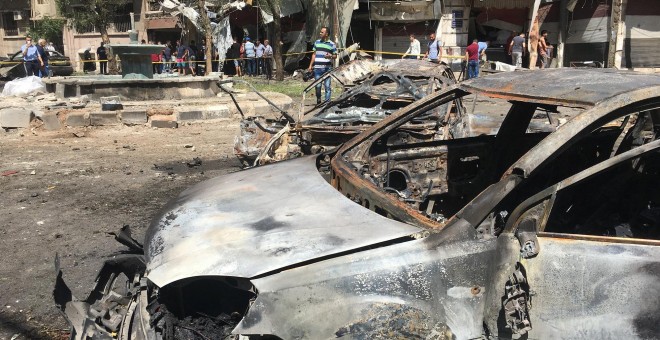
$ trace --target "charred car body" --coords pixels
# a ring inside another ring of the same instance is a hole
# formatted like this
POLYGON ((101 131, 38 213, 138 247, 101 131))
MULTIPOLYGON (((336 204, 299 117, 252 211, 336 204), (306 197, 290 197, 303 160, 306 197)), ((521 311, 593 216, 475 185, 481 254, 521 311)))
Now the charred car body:
POLYGON ((259 165, 296 157, 307 154, 315 154, 332 149, 345 142, 390 114, 432 93, 455 83, 451 69, 447 65, 414 60, 387 61, 356 60, 339 67, 313 82, 303 92, 303 104, 306 93, 329 77, 341 85, 344 91, 337 99, 322 103, 305 112, 304 104, 297 117, 285 116, 272 118, 261 116, 248 117, 241 122, 240 135, 235 139, 235 154, 245 166, 259 165))
MULTIPOLYGON (((219 177, 192 187, 170 203, 149 227, 143 254, 112 260, 102 269, 96 289, 86 300, 73 299, 59 271, 55 299, 72 326, 74 339, 115 336, 121 339, 220 338, 241 335, 252 339, 393 338, 458 339, 493 338, 655 338, 660 332, 660 153, 660 77, 603 70, 550 69, 499 74, 472 80, 431 95, 388 117, 343 145, 336 153, 301 158, 219 177), (467 96, 501 98, 510 106, 496 134, 443 140, 440 126, 429 127, 435 138, 400 140, 418 116, 467 96), (532 118, 540 112, 561 111, 565 106, 581 112, 552 133, 531 129, 532 118)), ((122 233, 121 240, 136 250, 141 246, 122 233)))
MULTIPOLYGON (((26 71, 23 62, 23 55, 21 51, 18 51, 6 60, 2 60, 8 63, 0 63, 0 78, 11 79, 26 77, 26 71)), ((73 68, 71 65, 70 58, 63 55, 56 51, 47 51, 49 54, 49 72, 54 76, 70 76, 73 72, 73 68)))

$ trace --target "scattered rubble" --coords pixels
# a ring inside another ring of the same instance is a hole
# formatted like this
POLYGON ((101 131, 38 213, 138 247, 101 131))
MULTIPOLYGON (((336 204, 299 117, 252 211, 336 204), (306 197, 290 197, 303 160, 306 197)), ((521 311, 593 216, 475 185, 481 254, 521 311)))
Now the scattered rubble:
POLYGON ((29 127, 30 122, 34 116, 33 112, 28 109, 16 107, 8 107, 10 108, 0 109, 0 126, 3 128, 24 128, 29 127))
POLYGON ((40 93, 46 93, 46 87, 41 78, 34 76, 28 76, 30 77, 18 78, 13 80, 5 84, 1 95, 2 97, 23 96, 27 98, 35 99, 34 98, 33 94, 40 93))
MULTIPOLYGON (((197 99, 170 100, 150 101, 122 101, 120 96, 103 97, 99 100, 94 100, 87 95, 65 98, 60 98, 54 93, 3 97, 4 108, 0 112, 0 127, 7 129, 17 129, 32 128, 53 131, 69 128, 92 126, 148 125, 155 128, 176 128, 184 124, 197 123, 210 120, 238 118, 240 112, 229 96, 197 99), (35 121, 40 123, 36 125, 29 125, 35 121)), ((266 101, 250 93, 242 93, 236 98, 242 110, 253 114, 257 111, 261 113, 270 109, 266 101)), ((290 110, 292 103, 291 97, 278 93, 264 93, 268 98, 279 106, 290 110)))

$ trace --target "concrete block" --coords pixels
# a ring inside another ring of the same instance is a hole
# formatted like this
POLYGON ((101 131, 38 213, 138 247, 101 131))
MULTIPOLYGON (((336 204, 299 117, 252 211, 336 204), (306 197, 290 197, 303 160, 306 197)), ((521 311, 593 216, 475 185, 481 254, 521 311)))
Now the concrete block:
POLYGON ((43 125, 46 130, 58 130, 62 128, 61 123, 57 114, 53 113, 46 113, 41 116, 41 120, 43 121, 44 125, 43 125))
POLYGON ((188 121, 203 120, 204 118, 203 112, 199 110, 193 110, 189 111, 182 111, 177 113, 177 120, 180 121, 188 121))
POLYGON ((147 122, 147 114, 146 110, 142 111, 135 110, 133 111, 126 111, 126 110, 121 113, 121 120, 124 124, 131 125, 135 125, 146 124, 147 122))
POLYGON ((84 113, 69 113, 66 118, 66 124, 67 126, 76 127, 89 126, 90 124, 90 119, 88 114, 84 113))
POLYGON ((151 120, 151 127, 162 128, 177 128, 179 124, 175 121, 171 120, 151 120))
POLYGON ((65 98, 66 94, 66 85, 61 83, 56 83, 55 88, 55 94, 57 98, 65 98))
POLYGON ((205 108, 204 113, 204 119, 208 119, 229 118, 232 117, 232 113, 231 113, 228 105, 210 105, 205 108))
POLYGON ((100 101, 101 105, 103 111, 111 111, 120 110, 124 107, 123 106, 121 102, 121 98, 118 96, 111 96, 107 97, 100 97, 100 101))
POLYGON ((0 111, 0 126, 4 128, 22 128, 29 127, 30 122, 33 116, 33 112, 31 110, 23 108, 6 108, 1 110, 0 111))
POLYGON ((91 125, 96 126, 116 125, 119 124, 119 121, 116 113, 112 112, 92 112, 90 115, 90 121, 91 125))

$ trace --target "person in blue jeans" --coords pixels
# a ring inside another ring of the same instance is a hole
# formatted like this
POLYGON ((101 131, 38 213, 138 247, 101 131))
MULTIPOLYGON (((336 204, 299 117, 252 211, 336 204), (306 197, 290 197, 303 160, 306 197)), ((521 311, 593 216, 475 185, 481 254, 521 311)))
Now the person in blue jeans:
POLYGON ((246 39, 245 46, 245 54, 247 58, 247 74, 250 76, 255 76, 256 74, 256 51, 254 43, 252 43, 250 38, 246 36, 245 41, 246 39))
POLYGON ((49 65, 48 67, 49 52, 45 49, 46 45, 46 40, 44 39, 39 39, 37 45, 38 53, 40 56, 43 63, 42 66, 39 70, 39 77, 43 78, 45 77, 49 77, 49 65))
MULTIPOLYGON (((337 56, 337 50, 336 46, 329 38, 329 31, 327 27, 322 27, 319 34, 320 39, 315 41, 313 48, 313 52, 308 70, 309 71, 313 70, 315 79, 319 79, 324 74, 332 69, 332 62, 337 56)), ((325 101, 329 101, 331 98, 331 80, 329 76, 323 81, 323 85, 325 88, 325 101)), ((317 105, 321 103, 321 83, 316 85, 316 91, 317 105)))
POLYGON ((466 48, 465 60, 467 61, 467 75, 468 75, 467 79, 477 78, 479 73, 479 49, 478 40, 474 39, 472 44, 466 48))

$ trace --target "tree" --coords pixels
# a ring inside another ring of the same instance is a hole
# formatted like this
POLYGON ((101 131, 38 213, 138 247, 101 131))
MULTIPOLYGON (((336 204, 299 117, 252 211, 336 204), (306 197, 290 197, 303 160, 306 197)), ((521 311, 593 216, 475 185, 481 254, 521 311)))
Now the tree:
POLYGON ((212 70, 212 30, 208 12, 205 7, 205 0, 199 0, 197 5, 200 16, 202 28, 205 34, 205 75, 208 75, 212 70))
MULTIPOLYGON (((69 27, 94 27, 101 35, 102 41, 106 44, 110 44, 110 39, 108 33, 108 29, 113 22, 116 16, 125 13, 117 12, 127 4, 132 4, 133 0, 56 0, 59 13, 68 20, 69 27)), ((112 75, 117 73, 117 66, 116 59, 108 48, 109 71, 112 75)))
POLYGON ((62 45, 63 41, 63 34, 62 30, 66 21, 61 19, 55 19, 48 17, 44 17, 43 19, 34 21, 34 26, 29 29, 29 35, 33 37, 36 40, 42 38, 48 41, 53 43, 58 46, 62 45))
POLYGON ((274 41, 272 45, 274 48, 274 57, 276 68, 275 80, 281 81, 284 79, 284 75, 283 71, 284 67, 282 60, 281 28, 281 14, 279 6, 279 0, 265 0, 269 7, 273 16, 274 41))

